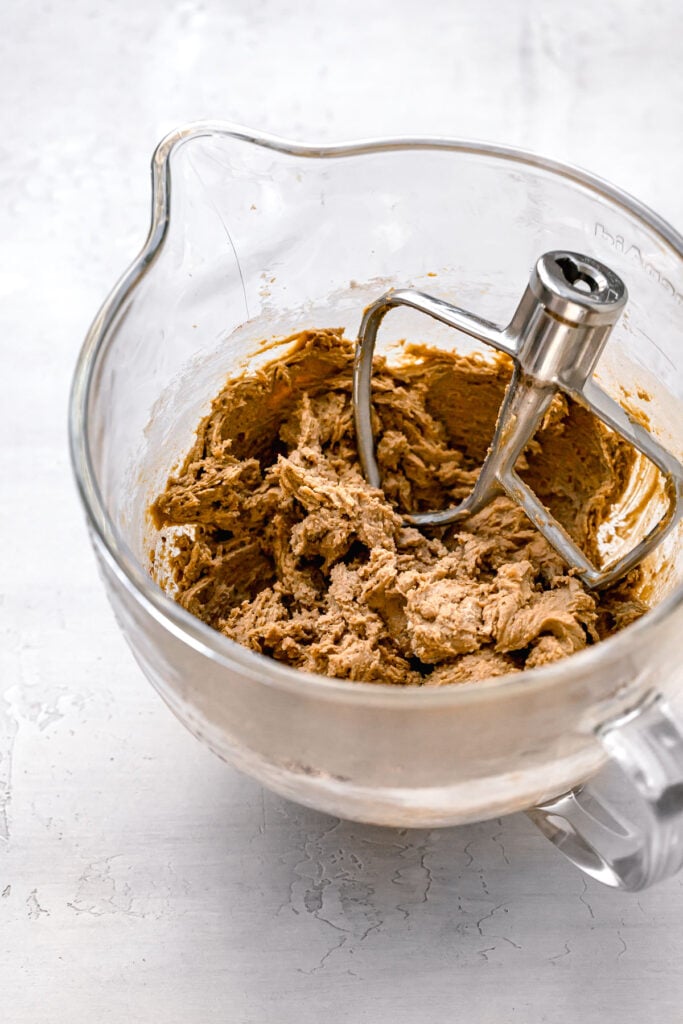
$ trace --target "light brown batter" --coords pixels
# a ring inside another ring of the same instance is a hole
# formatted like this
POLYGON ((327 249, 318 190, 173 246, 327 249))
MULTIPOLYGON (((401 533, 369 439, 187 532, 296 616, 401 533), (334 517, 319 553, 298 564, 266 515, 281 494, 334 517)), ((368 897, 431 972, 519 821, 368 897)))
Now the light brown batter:
MULTIPOLYGON (((186 609, 237 642, 297 668, 351 680, 414 685, 440 685, 497 676, 556 661, 624 627, 647 609, 635 596, 638 571, 605 593, 588 592, 512 501, 502 496, 460 525, 422 531, 404 525, 399 513, 453 505, 470 491, 489 444, 511 368, 505 356, 492 361, 412 346, 400 368, 377 358, 372 382, 377 454, 385 490, 372 489, 364 479, 357 456, 351 402, 353 349, 340 329, 308 331, 289 339, 288 353, 255 373, 228 381, 198 428, 195 444, 150 510, 162 537, 152 558, 152 572, 159 581, 172 576, 172 594, 186 609)), ((542 501, 596 561, 596 531, 623 491, 632 463, 632 450, 581 406, 558 396, 517 468, 542 501)))

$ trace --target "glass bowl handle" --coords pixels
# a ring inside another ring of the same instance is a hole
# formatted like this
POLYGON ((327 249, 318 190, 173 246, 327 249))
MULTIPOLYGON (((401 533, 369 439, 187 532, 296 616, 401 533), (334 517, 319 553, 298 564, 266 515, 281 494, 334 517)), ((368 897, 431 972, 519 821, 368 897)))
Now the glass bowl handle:
POLYGON ((609 756, 608 762, 594 778, 571 791, 530 809, 527 814, 552 843, 571 861, 589 875, 610 886, 629 891, 638 891, 675 874, 683 865, 683 730, 661 695, 650 695, 633 711, 600 727, 596 734, 609 756))

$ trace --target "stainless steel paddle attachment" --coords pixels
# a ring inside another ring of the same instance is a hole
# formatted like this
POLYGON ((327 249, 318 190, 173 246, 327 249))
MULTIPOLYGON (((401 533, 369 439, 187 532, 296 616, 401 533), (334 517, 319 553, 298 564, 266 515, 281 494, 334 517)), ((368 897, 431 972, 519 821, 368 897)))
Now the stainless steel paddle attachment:
POLYGON ((600 588, 610 585, 639 563, 677 525, 683 508, 683 466, 593 380, 592 375, 610 333, 627 303, 627 290, 620 277, 595 259, 571 252, 557 251, 545 254, 537 261, 522 299, 508 326, 504 329, 469 312, 414 290, 389 291, 365 311, 358 338, 354 370, 354 410, 359 456, 367 480, 375 487, 382 486, 371 423, 371 386, 372 362, 378 328, 387 311, 403 305, 428 315, 487 344, 511 357, 515 366, 498 417, 492 443, 470 496, 452 508, 403 516, 408 523, 418 526, 439 526, 467 518, 503 492, 520 505, 533 524, 571 568, 575 567, 586 586, 600 588), (667 505, 664 515, 629 552, 606 568, 596 568, 515 471, 515 464, 531 439, 558 390, 574 398, 650 460, 663 475, 667 505))

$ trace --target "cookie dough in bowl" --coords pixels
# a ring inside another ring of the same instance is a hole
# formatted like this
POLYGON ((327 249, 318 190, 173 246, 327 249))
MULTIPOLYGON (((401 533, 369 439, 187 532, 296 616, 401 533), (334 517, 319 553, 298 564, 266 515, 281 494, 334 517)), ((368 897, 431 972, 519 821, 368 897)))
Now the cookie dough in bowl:
MULTIPOLYGON (((506 356, 463 355, 418 345, 404 346, 399 361, 377 360, 373 391, 377 452, 384 490, 373 489, 364 479, 357 455, 351 398, 353 347, 340 329, 311 329, 286 340, 284 352, 259 369, 229 378, 198 427, 195 442, 150 509, 158 534, 151 565, 152 573, 184 608, 234 641, 295 668, 341 679, 407 686, 439 686, 512 674, 560 660, 614 633, 646 612, 640 568, 605 591, 588 590, 509 497, 501 496, 462 524, 422 530, 406 525, 400 513, 446 507, 468 495, 487 451, 511 369, 506 356)), ((517 468, 536 494, 591 557, 599 561, 598 532, 626 491, 636 453, 577 402, 558 395, 517 468)))

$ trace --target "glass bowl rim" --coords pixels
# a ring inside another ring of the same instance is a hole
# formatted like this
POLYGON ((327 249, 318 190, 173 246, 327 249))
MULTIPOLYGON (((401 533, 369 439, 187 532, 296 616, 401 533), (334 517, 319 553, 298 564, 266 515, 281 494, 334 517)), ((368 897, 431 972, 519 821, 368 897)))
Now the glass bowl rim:
POLYGON ((228 122, 209 120, 189 123, 168 133, 157 146, 152 156, 152 215, 148 234, 142 248, 105 299, 87 333, 75 367, 69 402, 69 440, 72 468, 96 550, 132 598, 175 637, 228 670, 237 670, 259 683, 321 698, 380 706, 399 701, 401 706, 428 707, 475 702, 497 696, 503 688, 507 697, 549 687, 566 680, 568 673, 584 677, 611 656, 616 660, 642 644, 645 635, 683 605, 683 584, 642 617, 619 633, 558 662, 518 673, 471 683, 457 683, 439 687, 397 687, 382 683, 356 682, 301 671, 250 650, 222 635, 177 604, 152 580, 117 531, 99 491, 93 467, 88 434, 88 406, 95 369, 111 338, 110 332, 129 296, 151 267, 162 248, 170 221, 171 161, 175 150, 191 140, 213 136, 231 138, 297 157, 319 159, 354 157, 386 152, 439 151, 486 157, 543 170, 604 196, 637 217, 683 260, 683 237, 659 215, 626 192, 587 171, 515 147, 441 136, 411 136, 363 139, 344 143, 318 145, 295 142, 228 122))

